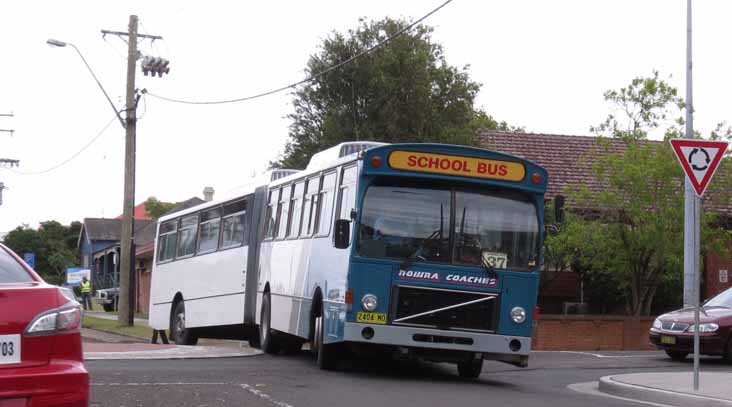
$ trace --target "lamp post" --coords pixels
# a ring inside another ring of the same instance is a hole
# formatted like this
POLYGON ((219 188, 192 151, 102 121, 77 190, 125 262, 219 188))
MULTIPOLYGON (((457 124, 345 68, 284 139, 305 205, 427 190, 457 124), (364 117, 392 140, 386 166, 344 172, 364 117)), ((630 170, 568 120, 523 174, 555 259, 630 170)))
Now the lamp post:
POLYGON ((70 43, 51 39, 47 40, 47 44, 56 47, 70 46, 74 48, 99 86, 126 132, 125 147, 125 160, 123 210, 120 246, 121 253, 118 305, 118 320, 121 325, 130 326, 134 325, 134 313, 131 298, 130 282, 134 260, 134 221, 133 216, 134 196, 135 158, 136 119, 136 101, 134 87, 134 73, 137 57, 136 47, 137 43, 137 16, 130 16, 130 29, 128 65, 126 120, 122 118, 119 112, 78 48, 70 43))
MULTIPOLYGON (((163 38, 161 36, 138 34, 138 17, 130 14, 128 32, 102 30, 102 34, 108 34, 128 37, 127 77, 126 92, 126 118, 123 119, 78 48, 72 44, 52 39, 47 40, 48 45, 59 47, 71 46, 76 50, 104 94, 126 132, 123 207, 120 247, 119 311, 118 320, 120 324, 130 326, 134 325, 134 276, 135 272, 134 263, 134 204, 136 137, 136 108, 140 97, 135 88, 135 69, 137 60, 140 56, 137 47, 138 38, 155 40, 163 38)), ((152 72, 154 77, 156 72, 160 77, 169 71, 168 61, 161 58, 148 58, 143 65, 144 73, 152 72)))
POLYGON ((121 116, 119 112, 103 87, 91 68, 87 62, 83 55, 78 48, 73 44, 53 39, 49 39, 45 42, 49 45, 55 47, 64 47, 69 46, 73 48, 77 53, 83 62, 101 90, 108 101, 110 105, 114 111, 123 128, 127 127, 125 122, 121 116))

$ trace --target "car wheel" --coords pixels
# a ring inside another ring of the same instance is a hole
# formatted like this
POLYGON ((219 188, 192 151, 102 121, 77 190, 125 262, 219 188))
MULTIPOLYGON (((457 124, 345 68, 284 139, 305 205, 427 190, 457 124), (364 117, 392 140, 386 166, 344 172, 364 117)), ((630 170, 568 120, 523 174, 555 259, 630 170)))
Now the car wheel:
POLYGON ((672 359, 676 361, 683 361, 687 358, 688 354, 688 352, 681 351, 667 350, 669 349, 665 350, 666 354, 672 359))
POLYGON ((179 345, 196 345, 198 340, 195 334, 194 335, 190 328, 186 328, 185 317, 185 309, 184 302, 180 301, 176 305, 171 322, 170 332, 173 340, 179 345))
POLYGON ((114 308, 112 304, 103 304, 103 308, 105 312, 110 312, 114 311, 114 308))
POLYGON ((317 366, 322 370, 334 370, 337 364, 337 348, 338 344, 331 344, 329 345, 324 343, 324 310, 321 305, 320 314, 315 316, 313 324, 313 337, 311 347, 312 351, 314 352, 317 366))
POLYGON ((730 337, 727 342, 727 344, 725 348, 725 351, 724 358, 727 363, 732 363, 732 337, 730 337))
POLYGON ((474 359, 470 361, 466 362, 459 362, 457 366, 459 375, 460 377, 468 379, 473 379, 478 378, 482 370, 483 362, 483 358, 476 360, 474 359))
POLYGON ((273 334, 273 330, 271 327, 271 301, 269 293, 265 293, 262 300, 259 330, 259 340, 261 345, 261 349, 266 353, 271 354, 275 354, 280 351, 280 347, 277 342, 277 338, 273 334))

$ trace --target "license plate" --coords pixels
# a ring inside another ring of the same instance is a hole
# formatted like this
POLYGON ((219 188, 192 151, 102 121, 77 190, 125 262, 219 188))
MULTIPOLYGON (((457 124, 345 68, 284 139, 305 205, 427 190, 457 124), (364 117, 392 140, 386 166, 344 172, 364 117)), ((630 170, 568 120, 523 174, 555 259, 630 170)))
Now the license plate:
POLYGON ((357 322, 367 323, 380 324, 386 324, 387 319, 386 314, 382 313, 378 313, 358 312, 357 315, 357 322))
POLYGON ((12 335, 0 335, 0 364, 7 364, 20 363, 21 349, 21 339, 19 334, 12 335))
POLYGON ((662 344, 666 344, 675 345, 676 343, 676 338, 673 336, 662 335, 660 340, 662 344))

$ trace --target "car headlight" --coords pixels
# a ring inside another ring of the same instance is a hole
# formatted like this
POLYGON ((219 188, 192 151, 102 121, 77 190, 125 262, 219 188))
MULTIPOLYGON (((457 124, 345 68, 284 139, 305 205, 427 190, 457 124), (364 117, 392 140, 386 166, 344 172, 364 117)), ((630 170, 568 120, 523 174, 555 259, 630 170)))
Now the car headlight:
POLYGON ((525 309, 519 306, 515 306, 510 312, 511 317, 512 321, 519 324, 524 322, 526 319, 526 313, 525 309))
POLYGON ((378 300, 376 296, 372 294, 367 294, 363 296, 362 301, 362 306, 365 311, 371 312, 375 311, 378 305, 378 300))
POLYGON ((662 323, 660 319, 658 318, 656 318, 653 323, 652 327, 655 329, 662 329, 662 323))
MULTIPOLYGON (((707 323, 703 324, 699 324, 699 332, 701 333, 705 333, 716 332, 719 328, 719 326, 715 323, 707 323)), ((691 325, 690 327, 689 325, 688 332, 694 333, 695 331, 695 325, 691 325)))

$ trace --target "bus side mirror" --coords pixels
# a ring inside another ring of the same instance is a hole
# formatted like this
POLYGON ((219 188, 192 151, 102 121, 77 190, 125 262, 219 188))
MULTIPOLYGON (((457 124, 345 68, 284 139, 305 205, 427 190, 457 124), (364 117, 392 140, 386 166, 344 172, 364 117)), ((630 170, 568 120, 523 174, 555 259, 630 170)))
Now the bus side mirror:
POLYGON ((558 225, 564 223, 564 209, 565 197, 561 195, 556 195, 554 201, 555 217, 555 221, 558 225))
POLYGON ((348 248, 350 244, 350 221, 343 219, 338 219, 335 223, 334 240, 334 244, 335 248, 342 249, 348 248))

